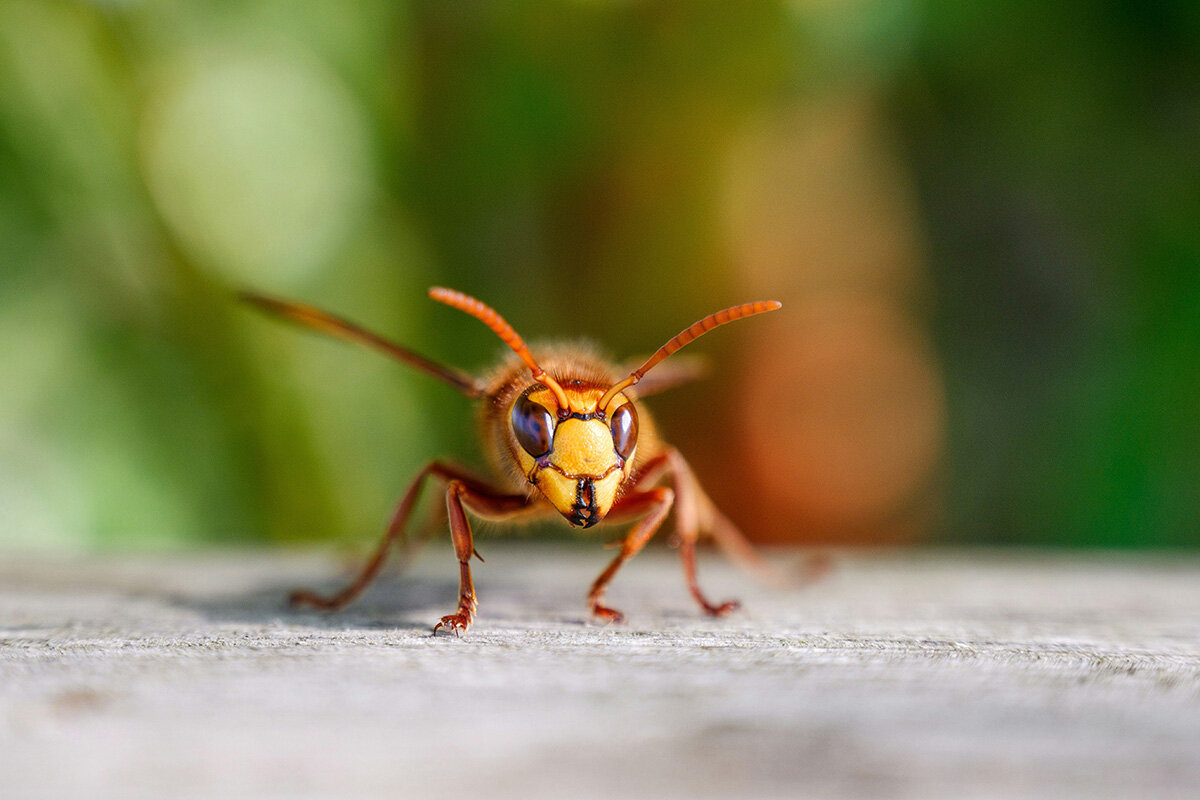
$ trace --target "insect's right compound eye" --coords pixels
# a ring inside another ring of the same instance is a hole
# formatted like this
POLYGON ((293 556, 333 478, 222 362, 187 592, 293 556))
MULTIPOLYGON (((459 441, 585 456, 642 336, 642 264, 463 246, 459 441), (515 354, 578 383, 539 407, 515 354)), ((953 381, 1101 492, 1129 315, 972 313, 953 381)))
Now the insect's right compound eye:
POLYGON ((627 403, 618 408, 613 414, 610 424, 613 436, 614 448, 622 459, 628 459, 632 454, 637 442, 638 430, 638 419, 633 404, 627 403))
POLYGON ((550 412, 544 407, 530 400, 527 392, 520 396, 512 408, 511 417, 511 427, 518 442, 525 451, 536 459, 550 452, 553 440, 554 420, 550 412))

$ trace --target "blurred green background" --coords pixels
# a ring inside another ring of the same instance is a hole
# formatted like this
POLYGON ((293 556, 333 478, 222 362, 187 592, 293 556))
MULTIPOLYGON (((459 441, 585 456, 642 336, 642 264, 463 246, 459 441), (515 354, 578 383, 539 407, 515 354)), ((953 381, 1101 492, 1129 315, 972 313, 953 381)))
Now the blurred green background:
POLYGON ((692 2, 65 2, 1 0, 0 22, 0 546, 14 548, 170 547, 206 543, 373 541, 414 471, 436 455, 478 462, 470 403, 443 386, 374 355, 261 318, 232 301, 233 289, 249 287, 326 306, 436 358, 471 370, 485 368, 502 348, 479 323, 425 299, 429 284, 453 286, 493 304, 529 339, 593 338, 620 359, 647 353, 699 316, 739 301, 780 298, 784 311, 725 329, 694 347, 713 360, 713 378, 651 401, 665 434, 689 457, 716 500, 755 540, 772 543, 1000 543, 1108 546, 1200 545, 1200 6, 1193 2, 692 2))

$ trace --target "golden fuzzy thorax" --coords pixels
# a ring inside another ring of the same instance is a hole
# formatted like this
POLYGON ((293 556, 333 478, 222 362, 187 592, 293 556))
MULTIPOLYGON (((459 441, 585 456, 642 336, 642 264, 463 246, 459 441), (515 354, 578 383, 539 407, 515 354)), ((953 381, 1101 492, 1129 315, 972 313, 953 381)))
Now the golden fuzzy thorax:
POLYGON ((604 518, 620 496, 623 487, 646 457, 658 451, 652 424, 643 409, 638 411, 640 428, 637 445, 628 458, 621 458, 616 450, 609 420, 618 407, 634 402, 631 390, 617 396, 602 416, 597 405, 607 389, 617 380, 616 370, 590 350, 579 346, 552 346, 534 349, 540 365, 562 386, 569 406, 562 411, 552 391, 537 384, 521 361, 509 357, 488 381, 482 419, 486 441, 490 444, 493 464, 510 477, 514 491, 521 485, 533 496, 540 495, 572 524, 588 527, 604 518), (556 421, 550 453, 535 459, 518 444, 509 422, 512 409, 520 396, 532 386, 527 399, 546 409, 556 421))

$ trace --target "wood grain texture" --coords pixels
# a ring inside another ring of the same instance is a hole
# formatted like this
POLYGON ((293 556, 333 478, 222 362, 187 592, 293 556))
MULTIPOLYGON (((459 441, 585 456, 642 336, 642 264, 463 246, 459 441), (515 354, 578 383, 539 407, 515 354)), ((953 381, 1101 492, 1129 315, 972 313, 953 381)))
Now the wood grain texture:
POLYGON ((480 540, 478 625, 463 639, 429 635, 429 625, 454 607, 456 575, 450 553, 433 547, 407 577, 383 581, 355 606, 335 616, 286 610, 282 598, 294 585, 334 585, 330 561, 314 555, 221 554, 69 560, 13 555, 0 562, 0 770, 7 797, 564 797, 986 797, 1192 798, 1200 795, 1200 567, 1195 558, 923 553, 840 557, 829 578, 800 592, 779 593, 755 586, 710 554, 702 554, 701 578, 714 598, 741 597, 747 610, 727 620, 701 619, 687 596, 673 552, 645 552, 621 574, 609 597, 631 620, 621 628, 584 622, 583 593, 610 554, 600 549, 506 543, 480 540))

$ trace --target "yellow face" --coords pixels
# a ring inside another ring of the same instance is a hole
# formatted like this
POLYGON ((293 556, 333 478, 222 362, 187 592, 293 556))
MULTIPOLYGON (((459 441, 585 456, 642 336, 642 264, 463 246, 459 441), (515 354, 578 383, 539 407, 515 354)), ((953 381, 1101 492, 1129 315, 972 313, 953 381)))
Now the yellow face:
POLYGON ((510 411, 510 426, 516 445, 513 449, 524 473, 543 495, 572 525, 587 528, 602 520, 613 507, 620 487, 631 471, 637 443, 637 416, 633 404, 620 393, 610 403, 606 413, 596 407, 604 393, 601 389, 567 390, 569 408, 560 408, 552 392, 538 383, 517 397, 510 411))

